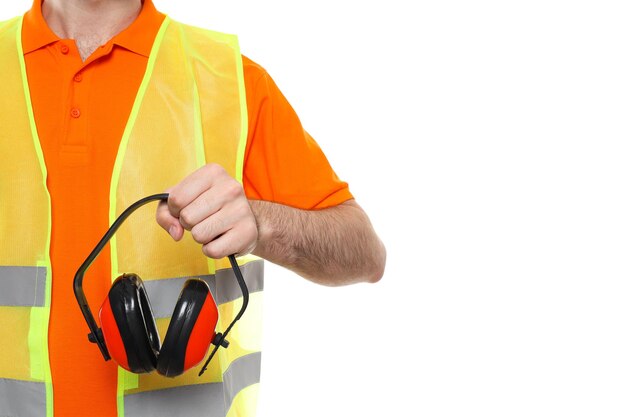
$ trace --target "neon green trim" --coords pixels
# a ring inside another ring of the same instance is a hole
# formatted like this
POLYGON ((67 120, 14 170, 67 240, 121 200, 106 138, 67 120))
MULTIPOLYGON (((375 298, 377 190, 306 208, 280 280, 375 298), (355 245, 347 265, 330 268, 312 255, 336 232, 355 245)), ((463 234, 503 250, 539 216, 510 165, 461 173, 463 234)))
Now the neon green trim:
MULTIPOLYGON (((41 328, 43 352, 41 357, 47 359, 43 364, 44 378, 46 389, 46 413, 47 417, 52 417, 53 415, 54 404, 53 383, 51 373, 51 369, 49 361, 48 328, 50 317, 51 295, 52 272, 51 263, 48 250, 47 253, 46 266, 48 273, 48 277, 45 292, 45 303, 46 307, 43 310, 43 318, 41 322, 47 324, 41 328)), ((48 248, 50 247, 51 225, 51 218, 49 219, 49 233, 48 248)), ((49 212, 51 217, 51 206, 49 212)))
POLYGON ((28 343, 30 366, 30 376, 33 380, 40 381, 44 381, 44 372, 42 360, 42 342, 41 337, 42 332, 45 332, 45 327, 42 322, 46 317, 42 314, 46 307, 30 307, 30 317, 28 337, 28 343))
MULTIPOLYGON (((48 356, 47 345, 47 325, 49 317, 49 308, 46 306, 42 307, 31 307, 30 311, 28 339, 28 343, 30 367, 30 376, 33 380, 45 382, 45 367, 43 358, 48 356)), ((37 267, 46 267, 45 263, 39 262, 37 267)), ((46 290, 46 300, 48 295, 46 290)))
MULTIPOLYGON (((199 169, 206 164, 206 159, 204 149, 204 143, 202 127, 202 118, 200 104, 200 97, 194 72, 189 59, 183 61, 187 68, 187 73, 190 74, 193 80, 193 90, 192 94, 194 133, 194 141, 196 157, 196 164, 199 169)), ((177 22, 173 22, 172 26, 176 25, 176 29, 178 30, 183 50, 187 51, 190 49, 188 43, 185 31, 181 30, 181 25, 177 22)))
POLYGON ((197 86, 194 79, 193 90, 193 97, 194 119, 194 136, 196 159, 196 163, 198 167, 203 167, 206 163, 206 158, 204 150, 204 144, 202 128, 202 120, 200 108, 200 99, 197 86))
POLYGON ((233 48, 236 52, 237 58, 236 68, 237 72, 239 89, 240 109, 240 139, 238 145, 236 167, 236 179, 241 183, 243 183, 243 172, 244 158, 247 141, 248 131, 248 118, 245 87, 243 72, 243 62, 241 56, 238 39, 235 35, 230 35, 233 48))
POLYGON ((248 255, 237 256, 237 261, 239 266, 242 266, 250 262, 257 261, 261 259, 261 258, 251 254, 246 254, 248 255))
POLYGON ((38 265, 48 267, 48 274, 45 305, 50 307, 51 285, 51 264, 49 252, 50 252, 51 232, 51 198, 47 186, 47 169, 36 126, 29 87, 28 83, 21 38, 22 26, 23 18, 20 18, 17 31, 17 46, 19 57, 19 61, 28 115, 32 138, 42 174, 43 187, 46 191, 46 195, 48 200, 48 221, 46 251, 46 256, 43 264, 38 265))
POLYGON ((125 382, 126 383, 124 372, 124 369, 118 366, 118 374, 117 379, 118 383, 117 388, 117 417, 124 417, 125 413, 124 400, 125 382))
POLYGON ((45 260, 38 262, 38 266, 45 266, 47 273, 45 296, 45 307, 31 309, 31 325, 34 325, 33 332, 37 330, 41 336, 40 340, 36 342, 36 336, 29 336, 29 350, 32 346, 31 342, 39 344, 40 360, 35 360, 37 370, 30 369, 32 373, 44 380, 46 389, 46 417, 53 417, 53 392, 48 345, 48 330, 50 313, 51 297, 52 270, 50 257, 51 235, 51 198, 47 186, 47 170, 36 126, 27 76, 21 37, 23 17, 19 17, 16 37, 16 44, 25 98, 32 138, 42 173, 42 179, 48 202, 48 216, 45 260))
MULTIPOLYGON (((200 108, 200 99, 196 82, 194 76, 193 91, 194 119, 194 136, 195 142, 196 162, 198 167, 201 167, 207 164, 204 146, 204 141, 202 129, 202 120, 200 108)), ((215 274, 215 261, 207 256, 206 258, 209 274, 215 274)), ((192 70, 190 74, 194 74, 192 70)))
MULTIPOLYGON (((150 53, 145 73, 138 91, 127 123, 120 143, 112 175, 109 198, 109 224, 113 223, 117 216, 116 212, 117 202, 117 190, 123 163, 129 140, 132 132, 149 82, 152 76, 157 56, 164 36, 167 28, 170 22, 170 18, 166 16, 157 34, 150 53)), ((118 417, 124 417, 124 394, 126 386, 127 380, 122 368, 118 368, 117 403, 117 409, 118 417)), ((111 255, 111 281, 115 277, 119 275, 119 267, 117 257, 117 250, 116 237, 114 236, 110 239, 111 255)))
POLYGON ((28 337, 29 354, 30 362, 30 376, 32 380, 44 382, 46 389, 46 416, 51 417, 53 413, 53 390, 50 369, 48 360, 43 360, 48 357, 48 347, 47 338, 48 336, 49 308, 45 307, 32 307, 30 310, 30 325, 28 337))
MULTIPOLYGON (((110 190, 109 224, 113 223, 117 216, 116 212, 117 202, 117 189, 128 142, 138 115, 148 84, 153 72, 156 59, 160 47, 166 30, 170 22, 169 16, 166 16, 159 30, 152 47, 144 76, 138 91, 127 123, 120 143, 112 175, 110 190)), ((119 275, 118 267, 116 237, 114 236, 110 239, 111 255, 111 281, 115 277, 119 275)))
POLYGON ((129 390, 138 388, 139 384, 139 374, 135 374, 128 371, 120 367, 119 370, 123 375, 123 376, 125 383, 125 390, 129 390))

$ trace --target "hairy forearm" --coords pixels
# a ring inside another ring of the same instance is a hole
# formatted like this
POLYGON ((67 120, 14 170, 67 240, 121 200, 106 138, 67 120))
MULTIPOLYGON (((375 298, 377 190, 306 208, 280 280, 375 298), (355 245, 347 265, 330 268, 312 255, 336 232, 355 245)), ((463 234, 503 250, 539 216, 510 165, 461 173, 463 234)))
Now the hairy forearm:
POLYGON ((385 247, 376 234, 366 214, 353 199, 334 207, 317 210, 303 210, 271 202, 252 200, 250 204, 258 225, 259 237, 256 247, 253 253, 279 265, 283 266, 316 283, 331 286, 337 286, 360 282, 376 282, 382 277, 385 265, 386 256, 385 247))

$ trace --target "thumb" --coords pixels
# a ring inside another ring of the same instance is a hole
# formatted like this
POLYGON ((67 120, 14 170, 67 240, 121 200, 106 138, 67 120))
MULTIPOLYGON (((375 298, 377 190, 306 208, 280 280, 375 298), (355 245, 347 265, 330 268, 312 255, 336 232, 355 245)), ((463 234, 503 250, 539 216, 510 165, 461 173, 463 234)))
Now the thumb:
POLYGON ((183 236, 184 230, 178 219, 171 214, 169 210, 168 205, 166 201, 161 201, 158 206, 156 212, 156 220, 159 225, 170 234, 175 241, 179 241, 183 236))

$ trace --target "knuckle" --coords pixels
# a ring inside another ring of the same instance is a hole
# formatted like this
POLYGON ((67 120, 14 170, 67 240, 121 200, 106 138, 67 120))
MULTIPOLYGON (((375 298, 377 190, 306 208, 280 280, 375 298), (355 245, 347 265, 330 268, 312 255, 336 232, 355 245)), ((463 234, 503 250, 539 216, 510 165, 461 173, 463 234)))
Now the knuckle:
POLYGON ((205 256, 210 257, 211 257, 211 249, 210 251, 209 245, 206 244, 202 246, 202 252, 205 256))
POLYGON ((171 192, 169 195, 167 202, 169 207, 172 208, 176 209, 180 209, 181 204, 182 202, 182 198, 180 194, 176 192, 171 192))
POLYGON ((204 166, 205 169, 207 174, 213 176, 219 176, 226 172, 225 171, 223 167, 220 165, 216 163, 210 163, 204 166))
POLYGON ((246 199, 245 201, 242 201, 238 209, 238 213, 240 216, 240 218, 245 219, 246 223, 250 223, 254 225, 256 228, 256 220, 248 203, 246 199))
POLYGON ((243 190, 241 186, 237 181, 233 180, 230 180, 225 186, 225 193, 228 197, 230 200, 234 200, 238 198, 243 194, 242 192, 243 190))
POLYGON ((179 220, 180 220, 182 224, 186 225, 188 227, 192 227, 196 225, 194 224, 193 223, 193 217, 189 209, 182 209, 179 214, 179 220))
POLYGON ((205 228, 201 225, 197 225, 191 228, 191 234, 193 238, 196 242, 201 244, 205 244, 206 237, 206 233, 205 228))
POLYGON ((204 254, 208 257, 215 259, 218 259, 228 255, 226 255, 222 254, 223 250, 219 248, 216 244, 212 242, 213 243, 203 245, 202 250, 204 254))

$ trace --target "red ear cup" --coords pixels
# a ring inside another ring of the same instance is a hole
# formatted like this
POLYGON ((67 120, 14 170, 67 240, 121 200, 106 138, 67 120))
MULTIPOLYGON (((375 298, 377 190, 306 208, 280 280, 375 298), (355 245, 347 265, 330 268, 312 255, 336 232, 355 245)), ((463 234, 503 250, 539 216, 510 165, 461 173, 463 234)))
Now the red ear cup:
POLYGON ((204 358, 214 337, 219 315, 216 303, 210 292, 209 292, 202 308, 190 335, 185 356, 184 370, 186 371, 201 362, 204 358))
POLYGON ((208 350, 215 333, 218 317, 218 309, 206 283, 198 279, 191 279, 185 282, 178 299, 162 347, 148 297, 140 277, 134 274, 124 274, 115 280, 100 310, 99 316, 103 335, 111 357, 123 368, 134 373, 147 373, 155 369, 161 374, 168 377, 175 377, 201 362, 208 350))
POLYGON ((102 330, 107 347, 112 358, 123 368, 134 373, 145 373, 150 372, 156 368, 158 354, 160 347, 160 342, 156 325, 144 285, 139 276, 132 274, 124 274, 115 280, 101 308, 99 313, 102 330))
POLYGON ((108 352, 111 357, 118 365, 127 370, 130 370, 125 348, 111 308, 109 296, 107 295, 99 311, 99 318, 103 335, 108 352))
POLYGON ((157 371, 162 375, 169 377, 175 377, 199 363, 204 358, 212 340, 217 323, 218 315, 217 307, 206 282, 198 279, 191 279, 186 281, 180 294, 171 319, 157 362, 157 371))

